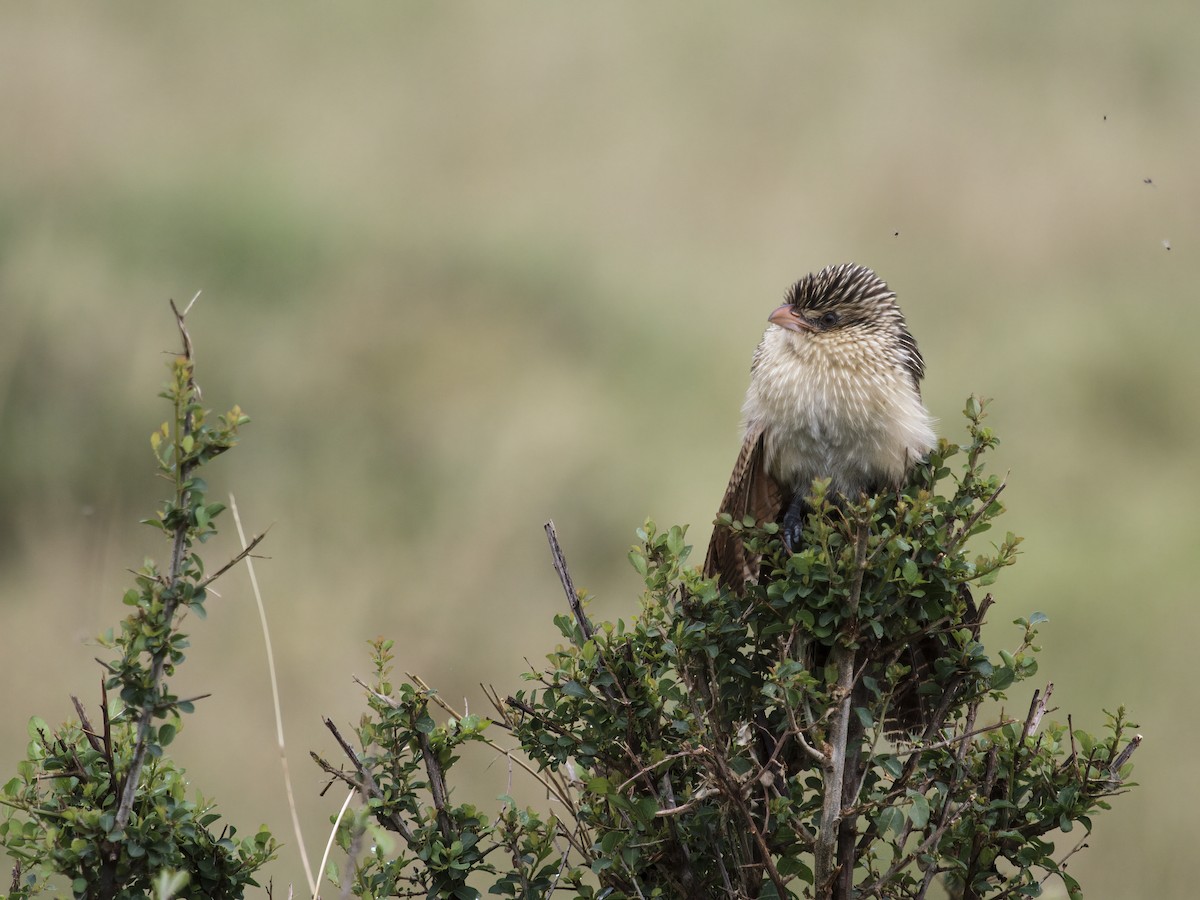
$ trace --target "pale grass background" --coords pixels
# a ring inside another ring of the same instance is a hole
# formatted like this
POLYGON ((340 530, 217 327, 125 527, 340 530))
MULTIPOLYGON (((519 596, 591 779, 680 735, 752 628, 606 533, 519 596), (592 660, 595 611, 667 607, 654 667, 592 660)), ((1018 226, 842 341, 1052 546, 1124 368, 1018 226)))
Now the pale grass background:
MULTIPOLYGON (((223 409, 238 401, 254 418, 241 449, 208 471, 216 495, 233 489, 251 531, 273 524, 259 569, 274 627, 293 764, 310 853, 317 854, 333 809, 306 750, 335 751, 318 719, 356 720, 368 637, 394 636, 401 664, 481 711, 480 680, 514 691, 522 668, 557 640, 550 616, 564 609, 540 528, 555 517, 578 583, 596 593, 595 616, 632 616, 639 586, 623 555, 643 517, 688 524, 701 546, 737 447, 737 417, 751 353, 768 312, 795 277, 849 259, 874 266, 896 289, 928 360, 927 400, 950 436, 962 434, 958 411, 970 391, 997 397, 992 421, 1004 441, 995 463, 1010 474, 1008 526, 1028 538, 1021 563, 1002 578, 989 636, 1000 647, 1017 639, 1007 620, 1037 609, 1048 613, 1042 672, 1079 725, 1099 726, 1101 707, 1128 704, 1148 738, 1136 758, 1141 789, 1119 800, 1073 867, 1091 898, 1192 897, 1196 799, 1195 584, 1200 96, 1200 7, 1179 1, 1143 6, 1065 2, 974 5, 406 4, 3 5, 0 14, 0 646, 6 666, 0 761, 16 763, 28 717, 65 718, 72 691, 94 705, 98 675, 89 638, 118 620, 128 569, 166 547, 137 522, 159 494, 146 437, 166 413, 156 394, 176 339, 165 301, 205 291, 192 320, 207 403, 223 409)), ((172 748, 194 780, 244 832, 265 821, 290 845, 261 642, 243 574, 225 578, 179 679, 183 694, 212 691, 172 748)), ((506 787, 504 767, 477 762, 460 795, 488 808, 506 787)), ((269 869, 277 885, 303 881, 293 846, 269 869)), ((207 557, 212 565, 234 551, 230 523, 207 557)))

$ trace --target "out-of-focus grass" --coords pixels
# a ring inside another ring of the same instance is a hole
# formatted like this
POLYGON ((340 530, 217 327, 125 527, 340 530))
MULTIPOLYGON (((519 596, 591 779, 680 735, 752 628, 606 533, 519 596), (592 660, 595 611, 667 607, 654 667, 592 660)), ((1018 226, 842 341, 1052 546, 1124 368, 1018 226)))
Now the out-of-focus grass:
MULTIPOLYGON (((164 549, 136 523, 157 496, 145 436, 166 415, 154 398, 174 336, 164 300, 206 291, 192 319, 206 400, 220 408, 238 401, 255 417, 238 452, 214 464, 212 483, 235 491, 250 529, 275 523, 259 570, 271 609, 310 851, 332 809, 303 751, 329 748, 318 715, 355 719, 367 637, 395 636, 400 664, 481 709, 480 680, 511 689, 523 665, 557 639, 549 618, 563 608, 539 526, 555 517, 577 580, 597 595, 596 615, 631 616, 638 587, 623 553, 642 517, 688 523, 701 546, 737 447, 737 409, 764 316, 794 277, 849 258, 875 267, 896 288, 928 360, 927 400, 953 438, 967 393, 993 395, 1013 529, 1027 536, 1025 558, 1000 581, 991 636, 1003 644, 1007 619, 1039 609, 1050 614, 1043 671, 1079 724, 1099 725, 1099 707, 1126 701, 1146 731, 1135 794, 1122 798, 1074 866, 1092 897, 1190 897, 1188 797, 1198 792, 1189 752, 1199 737, 1184 667, 1199 620, 1193 596, 1197 272, 1198 10, 1180 2, 1142 10, 1071 4, 875 9, 868 18, 841 7, 411 5, 355 13, 302 4, 283 18, 253 7, 6 9, 0 48, 0 380, 0 600, 10 688, 0 722, 2 759, 16 761, 28 715, 67 716, 69 691, 95 701, 95 649, 81 643, 117 619, 127 568, 164 549)), ((260 642, 244 581, 232 575, 194 639, 181 690, 213 691, 174 747, 200 788, 246 829, 264 819, 287 838, 260 642)), ((503 767, 480 767, 468 788, 483 807, 506 787, 503 767)), ((276 882, 301 881, 294 847, 272 869, 276 882)), ((210 550, 210 563, 234 551, 228 535, 210 550)))

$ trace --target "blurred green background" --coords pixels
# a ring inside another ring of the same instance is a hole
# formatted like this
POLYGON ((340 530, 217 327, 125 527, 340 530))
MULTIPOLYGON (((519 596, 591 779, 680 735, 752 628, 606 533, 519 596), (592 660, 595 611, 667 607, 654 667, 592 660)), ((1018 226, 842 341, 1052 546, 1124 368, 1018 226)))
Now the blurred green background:
MULTIPOLYGON (((1193 3, 831 4, 422 4, 5 4, 0 19, 0 623, 5 675, 0 761, 16 764, 29 715, 65 719, 71 692, 97 703, 96 634, 119 619, 128 570, 167 546, 138 524, 160 494, 146 436, 167 414, 156 394, 177 339, 166 303, 204 291, 191 319, 206 402, 222 411, 237 401, 254 417, 240 448, 208 471, 216 498, 232 489, 250 531, 272 526, 258 569, 273 625, 290 750, 309 853, 318 858, 338 797, 317 798, 322 782, 306 751, 336 752, 318 717, 355 721, 370 636, 395 637, 400 669, 421 673, 453 702, 482 712, 481 680, 508 692, 558 637, 550 617, 565 609, 540 526, 554 517, 577 582, 595 594, 594 616, 632 616, 640 586, 624 555, 642 518, 687 524, 701 549, 738 445, 738 408, 765 317, 797 276, 848 259, 874 267, 896 290, 927 359, 926 399, 952 439, 963 433, 959 409, 970 392, 996 397, 991 423, 1004 440, 994 464, 1010 472, 1008 527, 1027 537, 1023 559, 1000 579, 988 643, 1015 645, 1014 616, 1047 612, 1041 676, 1056 683, 1057 717, 1098 728, 1102 708, 1127 703, 1147 740, 1135 759, 1141 788, 1119 799, 1073 867, 1091 898, 1194 897, 1197 701, 1191 667, 1200 615, 1194 600, 1200 215, 1200 7, 1193 3)), ((244 831, 266 821, 289 845, 271 869, 276 885, 304 882, 284 804, 261 636, 244 572, 224 578, 179 679, 181 694, 212 692, 172 748, 195 782, 244 831)), ((464 792, 488 810, 509 776, 481 757, 464 792)), ((209 564, 235 552, 230 520, 209 564)), ((1023 711, 1032 684, 1012 696, 1023 711)))

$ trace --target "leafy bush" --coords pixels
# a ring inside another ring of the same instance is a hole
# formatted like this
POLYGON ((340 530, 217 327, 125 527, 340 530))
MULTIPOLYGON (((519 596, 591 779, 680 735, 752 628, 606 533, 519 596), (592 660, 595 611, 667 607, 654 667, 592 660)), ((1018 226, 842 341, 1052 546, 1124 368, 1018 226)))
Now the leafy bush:
POLYGON ((339 827, 340 845, 353 853, 368 830, 372 850, 355 861, 350 888, 357 896, 478 896, 479 885, 500 896, 541 897, 560 890, 582 897, 924 897, 939 876, 959 897, 1038 896, 1047 877, 1059 877, 1074 897, 1080 892, 1052 838, 1080 826, 1090 832, 1092 815, 1128 784, 1129 726, 1119 709, 1102 739, 1042 720, 1052 687, 1035 693, 1028 715, 980 724, 981 707, 1037 671, 1039 613, 1016 619, 1018 646, 991 659, 979 637, 992 596, 975 603, 970 588, 988 586, 1016 557, 1020 539, 1009 533, 987 555, 968 555, 967 540, 990 529, 1002 511, 1002 483, 982 466, 997 438, 983 424, 983 404, 972 399, 967 407, 969 443, 963 448, 944 442, 903 493, 842 506, 829 504, 819 484, 801 553, 784 554, 773 526, 723 520, 771 562, 771 579, 738 595, 689 569, 685 529, 644 526, 629 559, 647 583, 639 615, 630 622, 590 623, 548 527, 572 614, 555 619, 567 642, 548 655, 549 666, 526 676, 534 686, 495 703, 496 722, 454 715, 438 726, 429 713, 438 696, 424 686, 389 684, 389 641, 375 643, 376 683, 368 689, 369 712, 356 731, 361 755, 338 735, 352 766, 321 765, 363 794, 363 811, 339 827), (464 742, 487 741, 491 726, 510 733, 539 777, 559 811, 548 817, 504 799, 495 821, 452 801, 446 778, 464 742))
POLYGON ((229 566, 210 576, 194 547, 215 533, 213 522, 224 506, 206 501, 207 486, 196 471, 236 443, 238 428, 249 420, 237 406, 213 424, 200 402, 183 315, 175 311, 185 350, 171 361, 171 378, 161 395, 172 404, 172 420, 150 436, 160 472, 173 486, 172 496, 147 523, 161 530, 171 543, 170 563, 166 573, 147 560, 123 600, 132 610, 118 629, 100 639, 117 657, 105 664, 99 729, 92 725, 81 701, 72 697, 79 719, 52 729, 38 717, 30 721, 27 755, 0 794, 9 815, 0 825, 0 842, 16 861, 9 898, 27 897, 47 889, 53 875, 64 876, 76 898, 192 897, 237 898, 254 882, 254 872, 274 856, 277 844, 264 826, 251 838, 236 841, 232 825, 213 832, 220 819, 214 804, 199 797, 188 801, 185 775, 164 752, 182 727, 182 716, 194 711, 194 699, 182 699, 170 691, 167 680, 184 660, 189 641, 180 628, 185 611, 203 618, 208 585, 229 566))
MULTIPOLYGON (((511 697, 490 692, 495 719, 457 714, 424 683, 391 683, 391 641, 373 642, 374 675, 354 744, 326 720, 348 762, 338 765, 313 753, 318 765, 362 797, 362 805, 334 826, 347 865, 330 864, 325 874, 347 894, 362 897, 546 897, 559 892, 581 898, 716 897, 923 898, 938 880, 957 898, 1038 896, 1048 878, 1059 878, 1073 898, 1083 895, 1065 866, 1084 841, 1063 852, 1055 845, 1129 786, 1130 757, 1140 741, 1119 707, 1100 737, 1044 720, 1052 684, 1037 692, 1023 717, 1003 714, 1007 690, 1037 673, 1039 613, 1016 619, 1016 647, 989 655, 980 633, 994 598, 973 596, 1016 560, 1020 539, 1009 533, 988 553, 971 555, 966 546, 1001 516, 1003 484, 982 465, 997 439, 984 424, 984 405, 972 399, 966 407, 968 441, 962 448, 944 441, 902 492, 834 505, 817 484, 800 552, 784 553, 775 526, 723 519, 765 562, 771 577, 742 591, 731 591, 689 568, 685 528, 644 525, 629 560, 646 581, 639 614, 630 621, 591 623, 550 524, 546 528, 570 612, 555 618, 565 640, 511 697), (506 796, 494 817, 455 798, 449 777, 468 743, 485 743, 540 781, 554 812, 520 806, 506 796)), ((195 548, 213 533, 222 505, 208 502, 200 468, 234 446, 246 416, 236 407, 214 422, 200 404, 184 316, 175 312, 184 343, 164 394, 173 417, 151 436, 158 467, 174 489, 150 523, 172 543, 166 571, 147 561, 123 599, 131 613, 101 641, 114 654, 104 673, 98 728, 75 697, 78 719, 55 728, 32 719, 27 756, 1 791, 0 841, 16 862, 9 897, 27 898, 63 879, 77 898, 241 897, 277 847, 267 828, 241 841, 200 796, 190 801, 184 774, 165 753, 195 705, 168 687, 189 646, 180 626, 187 611, 203 618, 208 586, 258 544, 210 575, 195 548)))

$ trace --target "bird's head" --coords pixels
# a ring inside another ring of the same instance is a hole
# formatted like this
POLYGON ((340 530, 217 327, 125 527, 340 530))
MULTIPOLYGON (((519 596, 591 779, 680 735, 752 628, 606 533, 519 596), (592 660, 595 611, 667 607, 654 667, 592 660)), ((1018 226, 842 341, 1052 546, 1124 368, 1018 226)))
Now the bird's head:
POLYGON ((769 322, 778 328, 777 336, 799 352, 820 351, 857 358, 874 357, 904 365, 918 382, 924 375, 922 359, 893 293, 884 281, 868 268, 848 263, 829 267, 800 279, 788 292, 784 302, 770 314, 769 322))

